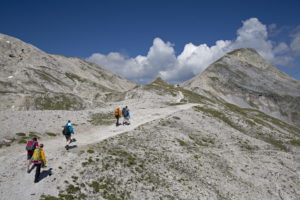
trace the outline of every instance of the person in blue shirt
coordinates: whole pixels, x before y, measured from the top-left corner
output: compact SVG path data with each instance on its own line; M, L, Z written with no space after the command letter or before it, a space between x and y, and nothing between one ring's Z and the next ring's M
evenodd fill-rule
M128 108L127 105L124 109L123 107L122 114L124 118L123 125L125 124L126 125L130 125L130 120L129 122L130 117L130 113Z
M65 124L64 129L64 134L66 138L66 145L65 147L68 151L69 147L69 144L72 142L71 135L74 134L74 129L72 125L70 120L67 120L69 121Z

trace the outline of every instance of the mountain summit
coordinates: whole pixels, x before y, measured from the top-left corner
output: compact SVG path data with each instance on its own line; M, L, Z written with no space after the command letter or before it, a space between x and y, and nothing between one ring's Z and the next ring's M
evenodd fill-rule
M208 94L215 97L237 105L241 107L252 108L258 109L268 114L299 126L300 118L300 82L290 77L282 72L262 58L254 49L243 48L232 51L209 66L204 72L188 81L183 83L183 87L191 90L197 93L204 94Z
M113 100L113 96L120 99L120 93L128 90L136 86L136 84L118 76L94 64L79 58L70 58L59 55L48 54L31 45L9 36L0 33L0 90L1 94L0 101L1 101L0 110L26 110L30 109L65 110L75 110L87 108L103 104L108 99Z

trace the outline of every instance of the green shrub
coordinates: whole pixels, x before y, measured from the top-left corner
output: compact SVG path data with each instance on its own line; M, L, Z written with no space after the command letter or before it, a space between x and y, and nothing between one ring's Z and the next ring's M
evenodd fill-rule
M27 140L26 139L22 139L17 142L20 144L26 144L27 142Z
M29 137L31 138L35 138L33 137L38 138L39 138L38 135L38 133L36 132L29 132Z
M293 139L295 140L291 140L290 143L291 144L295 146L300 146L300 140L299 140Z
M87 152L91 154L95 152L94 150L90 149L88 149Z
M179 141L180 146L187 146L186 142L180 139L177 139L178 143Z
M21 137L26 136L26 134L21 132L17 133L16 134L16 135Z
M50 132L46 132L47 135L53 137L58 136L54 133Z
M61 200L61 198L56 197L49 195L42 194L40 198L40 200Z

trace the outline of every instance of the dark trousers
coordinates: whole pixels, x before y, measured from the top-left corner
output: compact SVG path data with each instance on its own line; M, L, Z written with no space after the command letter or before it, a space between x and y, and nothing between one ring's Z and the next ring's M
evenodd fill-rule
M117 120L116 125L116 126L120 125L119 120L120 116L115 116Z
M35 178L34 182L38 182L40 174L41 168L41 164L35 164L36 169Z

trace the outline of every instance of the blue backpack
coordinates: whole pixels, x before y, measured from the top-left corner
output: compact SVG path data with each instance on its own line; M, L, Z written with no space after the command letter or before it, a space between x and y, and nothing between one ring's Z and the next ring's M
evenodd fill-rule
M66 126L68 125L64 126L64 128L62 132L62 134L66 136L66 135L70 135L70 132L68 126Z

